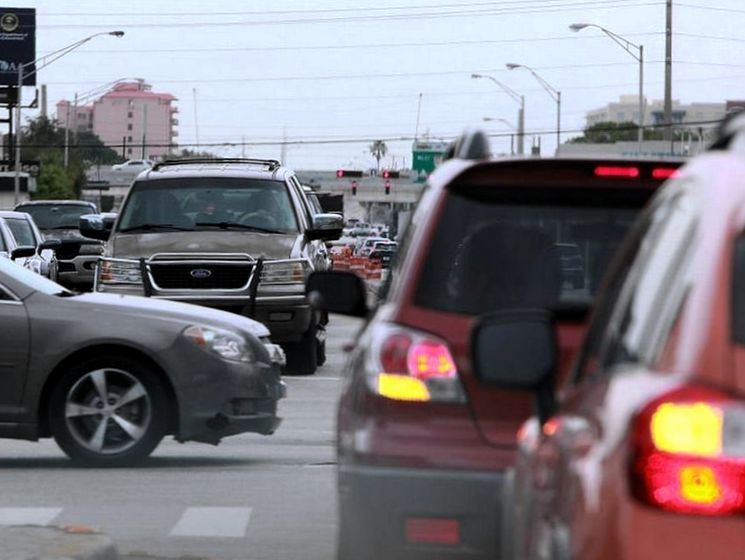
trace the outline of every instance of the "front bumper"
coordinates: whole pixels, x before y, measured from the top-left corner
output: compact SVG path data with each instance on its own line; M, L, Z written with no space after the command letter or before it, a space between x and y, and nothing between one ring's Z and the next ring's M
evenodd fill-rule
M179 441L195 441L216 444L224 437L248 432L266 435L272 434L282 422L277 413L277 402L286 396L286 386L281 379L280 364L257 361L249 364L216 359L188 343L183 343L174 353L179 364L172 365L179 371L174 383L179 409L179 421L174 436Z
M94 282L96 267L99 259L99 255L81 255L70 259L58 260L58 282L62 285L79 287L82 286L89 288L93 286Z
M453 470L417 469L340 465L338 475L340 534L340 543L351 542L360 550L369 550L369 557L395 560L426 559L431 560L465 558L475 560L498 559L503 475L499 472L478 472ZM459 543L454 545L414 544L407 541L406 522L408 518L455 519L459 528ZM341 544L339 560L348 560Z

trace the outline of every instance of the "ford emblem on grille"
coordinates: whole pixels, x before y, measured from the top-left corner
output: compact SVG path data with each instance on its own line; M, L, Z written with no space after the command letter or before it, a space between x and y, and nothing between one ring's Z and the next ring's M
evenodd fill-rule
M198 279L204 279L209 278L212 274L211 270L205 269L194 269L190 271L190 274L193 278Z

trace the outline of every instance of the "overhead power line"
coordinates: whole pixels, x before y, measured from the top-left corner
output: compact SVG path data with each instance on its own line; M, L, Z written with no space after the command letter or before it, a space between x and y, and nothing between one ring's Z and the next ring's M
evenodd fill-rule
M342 44L279 46L225 47L198 47L147 49L97 49L93 51L80 51L86 54L115 53L145 53L150 54L159 53L196 52L253 52L311 50L343 50L363 48L383 48L439 46L474 45L547 42L554 41L580 41L606 39L605 35L599 34L573 34L569 35L528 38L446 41L387 43ZM639 32L626 34L627 37L648 37L664 35L664 32Z
M144 22L107 24L128 29L137 28L232 27L280 25L345 23L391 21L417 19L459 18L477 16L483 17L540 13L541 14L593 9L597 8L610 9L652 6L659 6L659 1L645 1L632 3L628 0L585 0L562 5L552 4L536 5L523 8L495 8L472 10L463 10L435 12L422 12L407 14L396 14L309 18L290 19L227 21L211 22L207 21L185 22ZM41 24L36 27L51 29L87 29L93 27L100 27L100 24Z
M260 15L290 15L306 13L316 14L321 13L338 13L413 10L439 9L476 7L487 6L491 7L515 5L544 4L548 1L573 4L575 0L510 0L496 1L492 0L484 2L467 2L461 3L385 6L359 6L351 8L320 8L289 10L243 11L226 11L154 12L43 12L43 16L60 17L105 16L119 17L123 16L152 17L235 16Z

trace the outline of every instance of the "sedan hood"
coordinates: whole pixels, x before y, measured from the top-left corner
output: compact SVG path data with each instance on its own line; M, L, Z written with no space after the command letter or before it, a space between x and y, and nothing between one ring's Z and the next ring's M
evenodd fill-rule
M149 257L158 253L246 253L255 258L263 257L267 259L289 259L298 240L298 234L269 234L241 231L221 231L169 232L130 234L114 233L107 252L107 256L118 258L132 258Z
M88 310L92 316L100 315L116 321L172 321L183 322L185 327L188 324L208 325L246 332L258 338L269 336L270 332L263 324L248 318L235 314L205 307L159 299L103 293L88 293L69 298L76 302L88 306Z

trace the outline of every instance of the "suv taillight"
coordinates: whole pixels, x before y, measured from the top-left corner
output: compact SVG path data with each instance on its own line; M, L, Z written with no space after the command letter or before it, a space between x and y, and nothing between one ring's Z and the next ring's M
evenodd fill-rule
M688 386L669 393L649 404L637 417L633 436L634 454L632 465L632 486L636 496L647 503L666 510L684 513L711 515L725 515L745 512L745 403L714 389L698 386Z
M465 396L450 349L444 341L425 333L389 324L378 324L372 329L366 364L368 385L371 390L382 397L402 401L464 402Z

